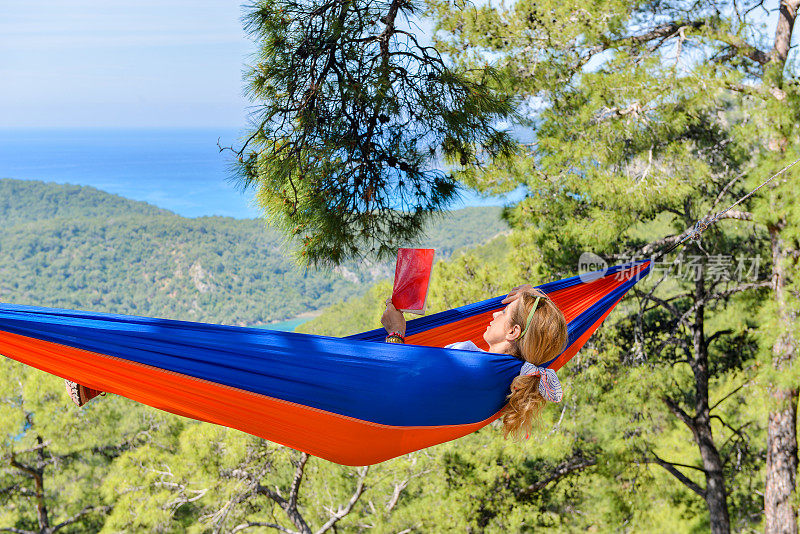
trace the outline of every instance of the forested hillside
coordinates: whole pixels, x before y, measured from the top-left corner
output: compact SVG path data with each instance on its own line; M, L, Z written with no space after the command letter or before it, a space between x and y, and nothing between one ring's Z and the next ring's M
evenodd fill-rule
M0 238L0 300L13 303L238 324L262 324L330 306L335 301L361 294L374 281L391 276L393 265L384 262L343 265L334 272L303 270L294 264L284 239L259 220L239 220L220 217L184 218L150 205L102 192L92 188L5 179L0 181L0 218L3 228ZM443 215L429 230L423 246L436 248L440 257L447 257L453 250L487 240L507 228L499 218L500 208L469 208Z
M338 466L232 430L173 416L112 395L78 409L69 405L60 379L3 358L0 398L14 401L0 405L6 445L28 462L19 465L40 468L47 488L41 499L56 522L76 518L81 531L231 532L242 526L274 524L289 530L298 517L316 527L338 516L337 532L363 532L367 524L373 532L509 532L538 530L615 532L618 525L630 525L630 532L704 532L709 525L701 500L653 460L662 457L696 471L699 458L683 427L668 419L660 400L672 380L687 383L691 375L655 358L639 363L635 350L640 302L659 282L651 278L639 283L638 298L622 302L580 354L559 373L567 395L562 405L548 406L529 441L504 440L495 424L463 438L366 468ZM758 493L762 490L765 402L758 383L747 374L757 360L750 332L754 326L753 301L738 297L709 316L709 326L724 332L735 328L740 341L727 342L714 350L713 398L726 422L716 427L730 466L725 472L732 496L732 514L740 532L751 532L758 523ZM512 233L436 264L429 304L433 311L457 306L502 293L524 279L514 261L516 238ZM306 331L339 335L375 327L390 283L385 281L371 287L366 295L339 303L303 327ZM0 526L35 527L34 502L22 491L29 483L18 467L8 466L0 472L0 486L9 488L10 507L0 514ZM299 479L299 503L287 511L279 503ZM278 489L281 494L249 490L253 478ZM12 441L22 427L27 428L24 445ZM38 436L45 449L39 459L37 445L26 436ZM645 318L650 329L663 319ZM651 235L660 228L652 226L641 230ZM672 285L664 297L680 290Z
M0 220L6 229L20 223L65 218L77 219L105 217L110 218L121 215L159 216L172 214L167 211L143 202L131 200L104 192L91 187L50 183L28 180L0 179Z

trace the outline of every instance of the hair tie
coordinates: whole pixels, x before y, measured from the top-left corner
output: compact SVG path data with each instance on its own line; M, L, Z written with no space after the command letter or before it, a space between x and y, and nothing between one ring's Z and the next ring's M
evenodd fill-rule
M520 375L530 375L539 376L540 380L538 388L540 394L548 401L556 403L560 402L563 397L563 391L559 380L555 372L551 369L537 366L531 363L527 362L521 368Z

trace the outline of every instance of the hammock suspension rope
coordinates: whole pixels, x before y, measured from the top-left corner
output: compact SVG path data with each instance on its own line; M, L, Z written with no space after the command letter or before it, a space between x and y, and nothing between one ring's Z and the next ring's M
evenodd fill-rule
M735 207L749 198L766 185L776 178L784 173L799 162L800 162L800 157L793 162L787 165L747 194L740 198L733 204L724 210L713 215L709 215L697 221L691 231L688 231L684 237L654 257L654 259L658 259L668 254L689 240L698 240L703 232L718 221L723 215Z

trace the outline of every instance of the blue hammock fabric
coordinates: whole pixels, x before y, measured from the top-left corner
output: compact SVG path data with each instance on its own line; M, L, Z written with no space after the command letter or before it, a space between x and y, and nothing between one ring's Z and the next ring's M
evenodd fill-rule
M482 334L493 312L502 308L502 296L408 322L408 345L382 343L385 333L381 328L344 339L230 326L79 311L0 304L0 354L95 389L112 392L180 415L232 427L333 461L350 465L365 465L465 435L499 417L511 382L523 364L512 356L439 348L449 343L470 339L483 346ZM612 268L587 283L587 276L569 278L540 286L568 317L569 347L550 366L557 369L575 353L630 288L650 270L649 260Z

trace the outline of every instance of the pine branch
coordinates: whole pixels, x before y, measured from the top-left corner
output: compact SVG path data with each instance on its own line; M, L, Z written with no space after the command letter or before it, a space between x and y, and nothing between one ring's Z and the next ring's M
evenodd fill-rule
M200 518L202 519L208 519L215 524L214 533L217 534L222 531L226 519L231 510L237 505L248 499L253 495L257 493L256 489L258 485L258 481L264 476L271 466L271 462L265 462L256 474L243 469L235 469L231 472L231 476L248 481L247 489L234 495L218 510L212 514Z
M720 191L717 196L712 206L711 210L715 210L716 206L720 203L726 194L730 189L738 180L742 178L742 174L737 174L734 178L729 181Z
M615 44L619 44L628 42L636 44L643 44L653 40L660 39L663 41L677 34L683 28L699 29L705 25L707 21L701 20L695 21L676 21L660 25L645 33L626 37L615 42Z
M322 534L334 527L335 527L336 523L346 516L351 512L353 507L357 502L363 493L365 486L365 480L369 471L369 466L364 466L359 471L359 476L356 487L350 499L346 505L335 512L331 518L321 527L317 530L316 534Z
M290 488L288 503L288 507L296 509L299 489L304 473L304 469L309 457L307 453L303 452L297 464L295 473L292 484Z
M691 357L692 347L689 346L685 339L681 338L680 326L688 326L688 320L696 308L696 306L692 306L682 314L679 314L678 310L669 303L673 299L681 298L692 295L678 295L669 299L661 299L650 294L645 296L641 291L634 287L635 294L644 298L655 302L660 306L664 307L677 318L671 332L667 338L661 342L657 348L652 351L653 354L659 355L669 345L676 344L685 350L687 358L686 361L691 361ZM654 308L645 308L638 313L641 315Z
M741 442L748 446L749 442L746 435L742 431L753 422L751 421L745 423L737 429L735 429L730 425L726 423L720 419L721 423L732 431L731 435L723 442L719 448L721 450L733 439L736 437ZM726 457L726 458L723 462L723 464L727 463L730 457ZM712 416L713 418L718 416Z
M13 491L17 490L21 487L22 483L18 483L4 488L0 488L0 495L13 492Z
M558 465L547 478L536 482L517 492L517 497L522 497L530 495L544 488L549 484L562 478L572 473L577 472L597 464L596 457L585 458L579 453L568 460Z
M238 525L231 530L232 534L242 531L249 528L256 527L260 527L271 528L287 534L300 534L300 533L285 528L277 524L272 523L258 522L247 522Z
M691 234L695 230L692 228L688 228L681 233L681 234L669 236L652 241L634 253L627 255L630 257L647 257L652 255L658 251L681 241Z
M676 307L669 302L673 300L682 297L686 295L680 295L666 299L662 299L653 295L654 294L649 293L645 295L639 290L637 290L636 293L643 298L645 302L649 300L654 302L671 313L676 319L681 320L682 315Z
M5 461L13 457L13 456L17 456L31 452L39 451L47 447L51 444L51 440L46 440L48 441L43 441L34 446L27 449L12 452L0 458L0 460Z
M34 480L35 492L35 496L37 503L37 519L42 530L49 529L50 526L44 492L44 482L43 480L44 472L43 468L34 468L25 464L19 463L12 453L9 463L11 466L29 475ZM41 464L44 464L44 443L39 435L37 438L38 444L37 451Z
M37 479L37 477L41 477L41 471L34 468L25 464L20 463L13 455L9 460L9 465L31 476L32 478Z
M723 329L715 332L710 336L706 337L704 341L708 348L712 342L723 335L732 334L734 330L730 329Z
M692 431L693 435L696 434L695 423L694 418L690 416L679 406L677 402L670 398L665 396L662 400L663 400L671 412L677 417Z
M430 468L409 475L403 480L394 483L394 489L391 497L385 506L385 511L390 512L396 505L402 493L407 487L411 480L427 474L431 472ZM374 509L371 500L370 502L370 507Z
M763 66L770 62L770 58L769 54L764 52L756 47L745 42L739 37L735 35L721 33L714 35L718 40L727 44L739 54Z
M681 467L691 469L702 472L702 473L706 473L706 470L704 468L693 465L685 464L674 462L669 462L665 460L661 459L664 462L677 467ZM644 458L643 461L649 464L653 463L657 463L657 461L646 458ZM655 454L653 451L649 451L649 452L655 456Z
M733 434L737 436L743 441L747 441L746 436L741 431L752 423L751 422L747 422L737 429L728 423L718 415L711 415L709 419L715 419L719 421L724 427L729 429Z
M779 88L765 83L758 86L754 86L730 82L725 84L728 89L733 91L752 96L756 96L765 100L771 98L773 98L779 102L784 102L788 96L786 92Z
M718 220L731 219L751 221L753 220L753 214L749 212L740 211L736 210L729 210L722 214L713 216Z
M769 56L770 60L780 65L782 69L786 61L791 46L792 34L800 0L780 0L779 17L775 35L774 46Z
M255 489L256 493L264 495L268 497L281 507L287 515L289 519L299 530L300 534L310 534L313 533L295 505L295 507L290 507L288 501L283 498L276 492L262 485L258 484Z
M307 453L302 453L300 459L297 463L294 477L291 486L288 500L283 498L278 492L260 484L252 476L247 477L254 481L253 488L253 492L266 496L282 508L291 522L298 528L301 534L311 534L312 530L298 509L298 497L299 489L304 473L304 469L309 456Z
M693 491L702 498L705 499L706 493L704 489L687 477L676 468L675 465L680 465L664 461L653 452L650 451L654 458L656 463L665 469L687 487Z
M634 293L645 301L652 300L654 303L652 306L643 308L642 312L643 314L649 312L662 306L662 304L650 297L640 290ZM687 293L682 293L663 299L658 299L666 303L670 303L673 301L685 298L692 295ZM637 288L634 286L634 290Z
M409 480L404 480L394 484L393 492L385 508L387 512L390 512L396 505L401 495L403 490L408 486Z
M54 526L50 532L55 532L78 521L80 519L86 515L94 512L102 514L108 513L113 508L110 506L104 506L98 507L92 506L88 506L83 509L71 517Z
M757 282L747 284L743 284L727 290L704 297L701 301L703 305L711 301L724 299L733 295L741 292L764 287L769 287L773 281L768 279Z
M511 153L516 146L509 134L496 128L497 120L518 115L513 101L486 81L476 82L458 67L451 68L433 47L423 46L411 32L396 29L398 18L413 12L414 6L402 0L380 3L337 0L319 5L298 4L288 0L258 1L251 8L246 29L255 36L262 55L248 73L252 99L259 104L252 115L254 127L241 148L232 150L238 156L237 173L243 187L257 187L262 205L274 225L299 243L299 263L318 266L338 264L349 258L387 257L420 233L424 223L456 195L457 180L439 167L439 154L457 158L463 166L476 159L479 151L488 158Z

